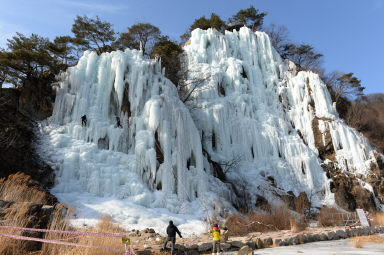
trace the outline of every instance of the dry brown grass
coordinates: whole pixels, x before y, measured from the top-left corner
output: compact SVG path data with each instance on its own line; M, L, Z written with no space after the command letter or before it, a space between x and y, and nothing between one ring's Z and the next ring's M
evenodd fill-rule
M74 240L69 241L74 242L81 244L91 245L104 247L111 248L119 250L123 250L123 246L120 238L112 237L85 236L84 236L81 236ZM56 253L52 253L52 250L48 250L48 252L40 254L43 255L55 254L70 255L107 255L111 254L115 255L116 252L100 249L90 248L76 247L62 246L56 245L55 250ZM110 218L106 217L100 219L98 224L94 227L86 230L88 232L96 232L117 233L121 233L125 232L117 224L113 223ZM63 236L63 238L71 238L67 237Z
M232 236L238 235L241 236L245 235L251 232L269 232L279 230L285 230L290 229L290 222L291 216L289 211L286 207L282 206L273 208L270 213L249 213L245 215L235 214L228 217L225 224L229 230L229 234Z
M116 252L101 249L77 247L53 244L43 243L41 250L35 251L33 252L29 250L31 243L37 244L35 242L21 241L5 237L0 237L0 255L23 255L27 254L40 255L49 255L53 254L68 255L115 255ZM124 230L120 228L117 224L113 223L109 217L101 218L96 226L85 230L83 229L71 229L68 223L68 212L66 207L62 204L57 206L55 212L52 216L49 229L56 230L67 230L93 232L118 233L124 233ZM47 233L44 238L44 239L65 241L74 243L98 246L120 250L124 250L121 240L121 238L111 237L85 236L78 236L63 234ZM7 222L7 225L22 227L26 227L28 222L28 218L26 215L28 207L23 208L12 208L6 218ZM1 230L2 233L6 233L14 235L25 235L22 231L8 230Z
M37 189L33 187L36 183L32 180L30 176L26 175L23 173L18 173L8 176L7 180L4 178L0 179L0 198L1 200L17 202L31 202L39 204L46 204L47 202L46 197L46 193Z
M38 185L28 176L22 173L11 175L6 179L0 179L0 199L6 201L17 202L13 204L8 204L9 208L2 208L1 213L1 218L3 225L22 227L31 227L31 218L30 209L32 204L45 204L47 201L47 196L45 192L39 189ZM44 243L41 247L40 243L28 241L22 241L0 236L0 254L3 255L49 255L53 254L68 255L103 255L116 254L116 252L101 249L77 247L51 244ZM1 233L23 236L29 236L54 240L58 240L82 244L98 246L122 250L124 248L121 242L121 238L111 237L83 236L76 236L65 234L46 233L45 236L34 233L12 230L7 230L1 229ZM69 225L69 218L72 214L72 210L67 208L64 204L57 204L53 213L51 214L48 228L52 230L74 230ZM96 226L85 230L81 229L76 231L116 233L124 233L124 230L112 222L110 218L101 218Z
M374 226L384 226L384 213L378 212L374 214L373 213L371 224Z
M369 243L384 244L384 238L383 236L375 235L371 235L369 236L362 236L353 238L352 242L349 244L351 244L356 248L363 248L363 247L365 243Z
M305 230L308 226L308 224L303 220L305 219L299 219L291 218L290 221L290 228L293 233L297 233Z
M28 212L28 205L26 204L16 206L11 206L4 212L5 214L3 218L5 224L9 226L26 227L29 221L27 216ZM0 254L5 255L22 255L27 254L28 246L27 242L0 236ZM18 231L2 229L1 230L2 233L16 235L22 235L22 231Z
M339 217L338 216L340 212L336 209L335 208L323 207L317 217L317 219L320 227L321 226L325 227L332 226L336 226L342 224L342 219Z
M352 244L355 248L363 248L363 245L364 243L361 237L355 237L354 239L353 237Z

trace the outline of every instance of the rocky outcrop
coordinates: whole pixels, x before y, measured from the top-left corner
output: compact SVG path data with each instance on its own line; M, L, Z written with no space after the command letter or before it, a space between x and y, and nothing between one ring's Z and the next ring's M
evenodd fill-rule
M18 111L22 113L29 118L33 120L43 120L51 116L53 109L53 105L55 98L55 92L52 88L51 84L55 79L53 73L49 71L45 71L38 80L29 80L23 87L20 91L20 94L18 100Z
M17 172L22 172L27 174L40 183L48 187L52 185L54 177L52 168L43 162L38 155L33 146L34 141L36 141L36 137L33 131L35 124L34 120L33 120L20 111L19 102L27 99L23 97L23 93L27 93L27 92L14 89L3 89L0 101L0 177L6 177ZM29 108L26 103L24 107Z
M315 140L315 145L318 150L320 160L326 161L328 162L323 164L323 168L326 173L328 178L333 179L330 183L330 191L335 194L335 201L337 205L346 210L353 211L357 208L362 208L366 210L377 210L373 194L365 188L361 186L361 179L357 176L346 171L343 171L337 167L337 161L335 155L335 150L332 142L332 138L328 129L323 132L320 131L319 126L319 121L327 122L332 120L325 119L314 118L312 122L312 127ZM373 184L374 190L379 191L377 184L380 184L384 179L374 174L374 168L372 168L372 177L376 177L367 182ZM378 194L381 192L374 192Z

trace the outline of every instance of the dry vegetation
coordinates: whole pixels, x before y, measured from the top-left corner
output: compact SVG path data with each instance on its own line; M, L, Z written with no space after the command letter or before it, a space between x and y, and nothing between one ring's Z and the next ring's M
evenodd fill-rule
M9 201L2 205L0 216L1 216L1 225L21 227L32 227L39 221L47 220L49 229L54 230L68 230L77 231L70 228L68 218L72 211L63 204L56 204L53 212L50 216L49 220L43 218L34 212L31 213L31 208L37 208L33 205L48 203L47 194L42 190L37 187L30 177L23 174L10 175L7 179L0 179L0 200ZM70 255L99 255L116 254L116 252L100 249L68 246L18 240L0 236L0 254L5 255L23 255L27 254L40 255L49 255L53 254ZM82 244L100 246L119 250L123 250L123 246L120 238L112 237L82 236L78 236L63 234L48 233L44 235L41 233L1 229L0 232L7 234L64 241ZM119 227L108 218L102 218L96 226L86 230L88 232L124 233L124 230Z
M373 214L371 224L374 226L384 226L384 213L380 212L378 212Z
M263 212L255 213L249 213L245 215L234 214L228 217L225 224L232 236L238 235L241 236L245 235L251 232L266 232L280 230L286 230L290 229L292 216L287 208L282 206L273 208L270 213L261 213Z
M353 237L352 244L355 248L363 248L363 242L362 237L355 237L354 239Z
M5 255L24 255L28 249L28 243L25 241L21 241L0 236L0 254ZM8 208L8 212L3 217L4 222L8 225L22 227L26 227L28 223L28 219L26 216L29 207L25 204L22 206L17 208L13 207ZM3 230L2 228L1 232L3 233L17 235L21 235L23 231Z
M384 238L383 236L375 235L369 235L371 236L366 236L356 237L352 240L351 244L356 248L363 248L364 244L365 243L369 243L384 244Z
M290 221L290 228L293 233L297 233L305 230L308 226L307 222L302 218L301 219L291 218Z
M331 226L335 226L339 225L343 223L341 218L339 217L338 216L340 212L336 209L335 208L323 207L317 217L318 222L319 226L326 227Z
M384 94L373 94L365 97L359 100L352 102L348 109L345 119L348 124L364 134L375 146L382 154L384 150Z
M105 247L114 249L119 250L123 250L123 246L120 238L112 237L84 236L76 236L64 234L50 234L45 237L49 239L59 240L89 245ZM58 254L67 255L99 255L116 254L116 252L101 249L78 247L50 244L44 244L40 253L37 254L42 255ZM116 225L118 224L113 223L110 218L106 217L100 219L98 224L94 227L85 231L90 232L120 233L122 233L125 231ZM50 228L53 229L67 230L70 229L68 225L60 216L53 220Z
M0 181L0 199L5 201L20 202L30 202L40 204L48 204L46 192L43 191L36 188L36 182L34 181L28 176L22 173L15 173L17 174L11 175L6 179L1 177Z

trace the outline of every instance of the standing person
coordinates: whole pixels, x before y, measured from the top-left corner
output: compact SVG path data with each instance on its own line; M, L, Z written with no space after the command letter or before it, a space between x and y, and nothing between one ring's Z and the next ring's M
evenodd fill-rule
M229 228L225 227L223 229L222 235L222 239L225 244L228 240L228 229Z
M117 115L116 118L116 125L118 128L122 128L120 121L120 119Z
M86 115L84 115L81 117L82 125L82 126L86 126L87 124L87 119Z
M181 239L182 237L182 236L180 232L176 226L174 225L172 220L168 222L170 223L169 224L166 231L168 236L164 243L163 249L165 250L167 245L168 241L171 241L171 255L174 255L175 244L176 240L176 233L178 234Z
M214 224L213 228L211 229L209 229L209 234L211 234L213 238L213 245L212 254L215 254L217 252L219 254L221 249L220 246L220 229L218 228L218 224Z

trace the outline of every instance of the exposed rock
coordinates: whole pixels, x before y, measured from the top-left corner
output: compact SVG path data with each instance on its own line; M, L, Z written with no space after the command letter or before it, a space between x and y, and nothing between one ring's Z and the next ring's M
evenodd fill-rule
M185 248L186 251L194 250L198 250L199 246L197 244L194 244L190 245L186 245Z
M324 233L321 233L319 236L319 240L321 241L325 241L328 240L328 236Z
M175 244L175 249L181 251L185 251L186 249L184 245L179 244Z
M341 230L337 230L336 233L336 235L340 238L344 239L348 237L348 236L345 231Z
M54 79L54 74L48 71L41 76L38 81L30 80L26 83L20 91L20 95L18 99L19 111L21 112L29 118L35 120L43 120L47 118L52 115L53 108L53 104L55 99L55 92L52 88L51 83Z
M246 246L244 246L241 248L240 249L237 253L237 255L246 255L251 254L253 253L251 248L245 245Z
M255 203L256 208L258 208L265 211L270 211L271 209L271 207L269 203L268 204L268 200L263 197L259 195L256 195L256 205Z
M267 237L269 238L265 238L263 241L264 245L264 247L269 247L273 245L273 241L271 237Z
M256 246L258 249L261 249L265 247L264 245L264 242L259 238L258 238L255 240Z
M327 174L327 177L332 179L330 186L332 192L335 193L335 203L347 211L353 211L357 208L362 208L366 210L376 210L376 207L373 195L365 188L361 187L357 177L349 173L341 173L341 170L336 167L337 161L335 154L335 150L332 142L332 138L328 129L323 132L319 131L319 121L327 122L329 120L322 118L314 118L312 122L312 127L315 141L315 145L318 150L320 159L325 160L330 160L331 162L322 165ZM371 178L365 181L369 183L374 187L375 195L384 202L384 188L382 188L384 183L384 178L379 178L380 175L376 174L371 176ZM371 167L372 171L378 173L375 169L379 169L375 163Z
M240 248L244 246L245 244L243 242L239 241L231 241L233 242L228 242L230 243L232 247Z
M253 241L249 241L245 243L247 244L246 245L252 249L256 249L256 243Z
M312 127L315 141L315 145L319 152L319 158L323 160L328 159L334 162L336 161L335 155L335 151L333 146L331 134L330 134L329 130L326 130L323 134L319 129L319 118L315 117L312 121Z
M147 228L142 231L145 233L156 233L154 229L150 228Z
M229 243L221 243L220 246L221 244L221 249L223 249L225 251L229 250L231 248L231 244Z
M33 131L35 127L35 122L19 111L19 103L20 91L13 89L3 89L0 99L0 178L6 177L17 172L22 172L32 177L32 179L48 187L52 186L54 178L53 169L42 161L36 152L32 142L36 142L36 137Z
M187 254L190 255L199 255L200 253L196 250L190 250L192 251L188 251Z
M211 243L203 243L199 245L198 250L200 252L205 252L211 250L212 250L213 246L213 244Z
M276 246L281 246L282 240L280 239L274 239L273 241L273 245Z
M330 240L337 240L335 239L336 237L336 233L332 231L331 231L327 233L327 239Z

